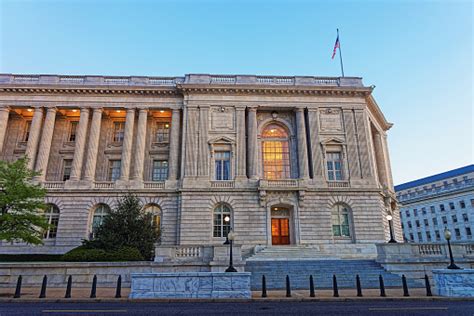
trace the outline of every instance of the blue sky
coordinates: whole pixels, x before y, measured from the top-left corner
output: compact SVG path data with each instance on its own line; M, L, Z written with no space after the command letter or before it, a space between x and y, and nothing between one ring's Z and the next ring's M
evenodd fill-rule
M473 8L471 1L258 1L98 1L23 1L0 0L0 73L34 73L165 76L192 73L219 73L340 76L339 59L330 60L337 29L339 27L346 76L362 76L366 85L376 85L374 96L388 119L395 124L388 134L394 179L397 184L473 163L473 30L472 26Z

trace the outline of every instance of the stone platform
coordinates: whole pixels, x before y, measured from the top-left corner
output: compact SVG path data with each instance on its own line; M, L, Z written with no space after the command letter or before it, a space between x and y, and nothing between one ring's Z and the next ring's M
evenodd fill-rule
M455 297L474 297L474 269L438 269L433 271L433 278L435 282L435 290L436 294L440 296Z
M131 273L131 291L129 297L133 299L162 298L236 298L251 299L250 282L251 273L245 272L228 273L222 272L175 272L173 273Z

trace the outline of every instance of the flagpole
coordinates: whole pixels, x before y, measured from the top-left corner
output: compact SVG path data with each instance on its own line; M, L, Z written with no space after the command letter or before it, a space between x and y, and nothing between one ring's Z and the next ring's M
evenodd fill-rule
M344 77L344 73L343 62L341 48L341 41L339 37L339 29L337 29L337 37L339 40L339 46L338 44L339 51L340 61L341 67L342 77Z

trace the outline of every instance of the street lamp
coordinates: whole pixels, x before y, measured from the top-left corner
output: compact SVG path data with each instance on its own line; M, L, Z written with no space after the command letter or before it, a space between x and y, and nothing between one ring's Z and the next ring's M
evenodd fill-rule
M233 266L233 247L232 247L235 236L234 231L233 233L232 228L226 235L226 240L224 243L224 245L230 245L230 252L229 265L225 272L237 272L237 271ZM226 226L230 226L230 217L231 216L227 215L224 217L224 221L226 224Z
M224 221L226 224L227 227L227 223L231 222L230 221L230 215L229 217L228 215L224 217ZM226 237L226 242L225 240L224 245L226 245L230 244L228 236L229 232L227 232Z
M444 235L446 240L447 240L449 252L450 258L450 265L446 268L449 269L462 269L454 263L454 261L451 246L450 244L451 234L450 230L446 227L445 226Z
M386 217L386 219L387 219L389 223L390 239L388 242L389 243L397 243L397 242L394 237L393 230L392 217L389 213Z

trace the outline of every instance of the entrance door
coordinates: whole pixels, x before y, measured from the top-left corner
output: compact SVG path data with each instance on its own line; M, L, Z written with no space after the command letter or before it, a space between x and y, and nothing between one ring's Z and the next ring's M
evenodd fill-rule
M271 222L272 224L272 245L286 245L290 244L289 233L289 219L287 218L272 218Z

